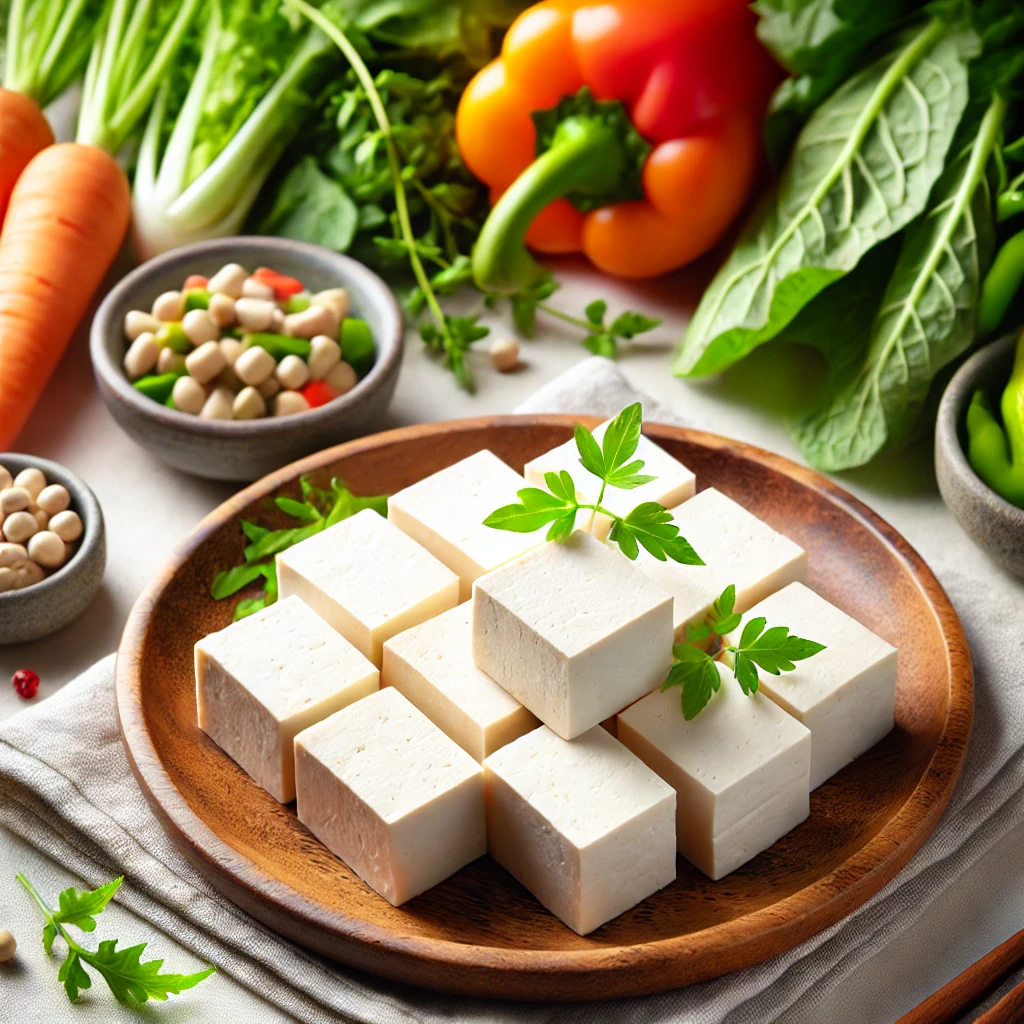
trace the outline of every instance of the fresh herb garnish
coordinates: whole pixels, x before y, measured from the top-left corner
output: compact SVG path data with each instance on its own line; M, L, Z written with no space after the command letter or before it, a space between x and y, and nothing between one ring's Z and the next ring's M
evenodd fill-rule
M274 603L279 595L274 555L368 508L386 516L387 496L360 497L355 495L336 478L331 479L330 489L325 490L314 486L306 476L300 480L302 501L288 497L276 497L273 502L281 512L299 521L303 525L273 530L248 520L241 521L243 533L248 543L243 551L244 563L219 573L212 582L211 593L216 600L226 600L260 579L264 580L261 594L241 600L235 607L233 621L244 618Z
M732 655L734 676L744 694L750 696L758 691L757 667L773 675L795 670L795 662L805 660L825 649L824 645L791 635L787 626L767 627L767 619L759 616L748 621L743 629L738 644L722 647L724 636L740 626L743 617L734 611L736 598L735 586L730 585L716 600L701 623L687 625L686 642L673 646L674 664L661 688L663 692L678 685L682 690L681 701L684 718L689 722L701 712L719 688L720 677L714 661L721 649Z
M171 994L178 994L197 985L216 971L213 967L189 975L162 973L163 960L140 961L147 943L117 950L117 940L100 941L97 951L90 951L74 940L65 926L72 925L84 932L93 932L96 928L96 916L103 911L124 880L120 877L93 891L80 891L70 887L60 893L58 910L50 908L25 875L19 873L16 877L38 906L46 921L42 937L45 952L52 957L54 941L59 937L66 943L68 952L58 974L70 1001L75 1002L81 990L91 988L91 977L84 967L89 966L104 979L119 1002L133 1008L151 999L163 1001Z
M519 502L496 509L483 523L489 527L520 533L531 533L550 524L546 539L558 540L569 536L575 528L577 513L582 510L591 512L589 527L592 531L595 517L602 514L612 520L609 537L629 559L636 560L641 546L660 562L668 559L691 566L704 564L690 544L680 535L669 511L656 502L644 502L622 517L602 506L607 487L632 490L657 478L642 473L644 461L633 458L640 441L642 409L638 402L622 410L608 425L601 445L586 427L576 424L575 441L583 468L602 481L595 503L580 502L572 475L567 471L545 473L546 490L532 487L518 491Z

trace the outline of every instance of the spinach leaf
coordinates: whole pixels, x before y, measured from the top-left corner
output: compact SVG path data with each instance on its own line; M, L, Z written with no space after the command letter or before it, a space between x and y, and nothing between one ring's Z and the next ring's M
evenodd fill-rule
M990 262L994 245L992 198L986 172L999 138L1007 102L997 95L991 102L971 145L951 164L934 189L927 213L906 232L897 263L873 326L865 361L853 380L837 391L824 407L797 425L793 436L807 460L817 468L834 471L864 464L890 442L905 440L925 400L935 373L971 345L975 331L981 278Z
M264 230L283 237L312 242L340 252L347 251L360 225L359 209L342 184L322 172L313 156L306 156L286 174L275 199L274 205L264 224Z
M976 50L976 39L970 30L934 18L905 38L897 49L852 78L816 111L801 135L777 191L762 205L732 254L703 297L675 359L674 371L681 375L704 375L721 371L779 333L822 290L849 272L874 245L900 231L925 208L930 190L942 172L945 159L967 101L967 62Z

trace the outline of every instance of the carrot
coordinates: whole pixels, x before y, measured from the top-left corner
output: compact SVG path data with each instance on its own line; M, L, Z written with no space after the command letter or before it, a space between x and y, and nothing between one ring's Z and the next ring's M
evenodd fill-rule
M129 222L130 198L126 177L112 156L97 147L75 143L60 143L42 150L29 162L15 186L0 238L0 452L9 448L23 426L89 306L95 292L119 250Z
M31 159L41 150L53 144L54 138L52 131L35 100L25 94L0 87L0 223L2 223L11 193L19 176Z

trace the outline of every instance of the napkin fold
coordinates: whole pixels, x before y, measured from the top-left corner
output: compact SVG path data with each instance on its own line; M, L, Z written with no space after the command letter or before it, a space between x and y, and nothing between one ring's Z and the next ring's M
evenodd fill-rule
M855 913L791 951L742 972L666 994L611 1003L564 1005L511 1004L449 997L403 987L332 965L273 934L218 894L173 846L134 782L121 742L115 708L113 655L101 661L48 700L0 723L0 823L93 886L124 873L118 902L197 953L267 1003L303 1022L451 1022L513 1024L618 1022L640 1024L681 1021L703 1024L760 1024L777 1019L798 1000L813 999L831 989L859 963L878 952L1024 817L1024 589L968 553L974 550L950 520L945 530L931 527L912 537L939 575L963 621L975 657L976 703L975 732L964 773L939 827L898 877ZM637 393L613 363L595 356L538 391L519 411L611 415L634 400L644 401L646 419L679 424L680 416ZM250 1024L260 1024L260 1001L245 1009ZM900 510L894 506L892 518L901 529Z

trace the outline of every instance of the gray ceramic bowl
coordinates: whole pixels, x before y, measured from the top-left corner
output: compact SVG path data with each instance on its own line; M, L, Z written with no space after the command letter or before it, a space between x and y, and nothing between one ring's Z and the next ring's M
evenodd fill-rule
M1005 500L988 487L975 473L966 456L966 412L976 389L983 388L995 405L1009 377L1013 362L1016 338L1012 336L991 343L974 354L959 369L945 390L939 408L935 444L936 472L940 491L946 504L965 532L1003 567L1014 575L1024 579L1024 511Z
M105 533L101 508L93 492L76 476L59 464L39 457L0 451L0 462L14 477L23 469L35 466L42 470L48 482L62 484L71 494L71 509L78 513L83 523L83 534L72 557L63 566L36 585L20 590L0 593L0 645L15 644L40 639L68 625L88 608L102 584L106 560Z
M159 459L183 471L212 479L250 481L322 448L374 431L387 409L397 382L403 343L403 319L392 292L378 276L357 261L318 246L281 239L254 236L217 239L180 248L148 261L129 274L104 298L91 329L91 356L100 394L118 423L130 436ZM350 392L314 410L286 417L243 421L204 420L162 406L130 386L121 366L126 347L123 331L124 314L133 309L149 310L153 300L164 291L180 288L185 277L193 272L209 276L231 261L252 269L264 265L301 279L312 291L344 286L349 292L354 314L368 321L378 348L374 367Z

